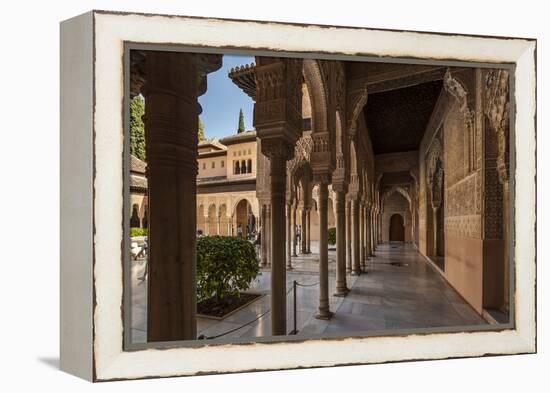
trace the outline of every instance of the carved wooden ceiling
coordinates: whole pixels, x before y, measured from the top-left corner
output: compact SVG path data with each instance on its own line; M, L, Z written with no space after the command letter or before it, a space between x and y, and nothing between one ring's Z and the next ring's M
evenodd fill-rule
M373 148L375 154L380 154L418 150L421 141L428 122L442 88L442 80L436 80L404 88L369 94L368 100L364 110L365 117L370 134Z

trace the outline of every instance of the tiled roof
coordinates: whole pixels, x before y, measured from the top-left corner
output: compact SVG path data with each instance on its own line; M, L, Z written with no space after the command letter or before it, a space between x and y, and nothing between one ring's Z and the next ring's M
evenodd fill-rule
M254 130L248 130L250 131L246 131L225 137L221 139L220 138L220 143L225 144L223 145L228 145L245 142L250 141L252 141L256 139L256 131Z

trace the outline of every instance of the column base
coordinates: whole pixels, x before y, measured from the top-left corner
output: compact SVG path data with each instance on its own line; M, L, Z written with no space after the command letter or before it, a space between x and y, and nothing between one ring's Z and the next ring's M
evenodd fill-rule
M291 266L287 265L286 268L286 270L294 270L293 266Z
M342 288L336 288L335 292L333 295L333 296L338 297L343 297L347 296L347 295L350 291L350 289L346 287Z
M323 320L330 320L334 314L334 313L329 310L322 310L324 311L319 310L317 314L315 316L316 319Z
M299 256L295 253L290 256L294 257L298 257Z
M359 271L359 272L355 270L352 270L351 273L352 276L358 276L362 273Z

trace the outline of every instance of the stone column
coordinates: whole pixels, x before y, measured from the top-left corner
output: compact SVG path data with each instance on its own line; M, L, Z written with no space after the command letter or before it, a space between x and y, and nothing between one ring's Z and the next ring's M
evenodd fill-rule
M346 271L349 273L352 269L352 234L351 227L352 229L351 222L351 209L350 204L352 203L348 200L345 205L345 212L346 216L345 220L346 226Z
M370 218L370 223L371 243L371 250L370 254L371 256L375 256L376 238L376 229L375 224L376 216L375 212L374 207L371 207Z
M297 257L297 222L296 220L297 216L296 207L296 203L292 204L292 256Z
M352 198L351 203L352 227L352 268L351 275L360 275L360 249L359 238L360 234L359 225L359 205L358 200Z
M337 261L336 280L336 285L335 296L345 296L349 292L346 281L346 211L345 207L346 203L344 191L336 191L335 194L336 220L336 257Z
M147 298L147 341L196 340L196 212L197 140L198 117L200 108L197 98L201 93L199 85L205 70L199 60L211 60L210 71L221 67L221 56L199 58L195 55L172 52L151 51L146 53L145 64L147 79L142 92L146 98L145 123L149 211L149 268Z
M361 200L359 203L359 245L360 249L359 250L360 264L361 268L364 266L365 262L365 232L364 217L365 219L364 212L364 204Z
M319 280L320 284L319 301L319 308L315 318L325 320L330 319L333 315L329 307L328 282L328 211L328 181L320 181L319 184Z
M265 241L266 239L267 257L267 267L271 267L272 258L272 254L271 250L272 246L272 239L271 232L272 234L271 221L271 205L267 203L266 208L266 220L265 227L266 231L266 236Z
M377 236L378 240L377 243L380 244L382 243L382 214L381 212L377 214Z
M271 331L272 335L286 335L286 286L285 245L286 241L285 230L286 225L285 212L286 186L286 161L291 155L291 147L285 142L278 139L262 141L262 149L264 154L268 156L270 160L271 196L271 224L270 222L271 248Z
M301 236L301 253L306 255L307 251L307 239L308 235L307 224L307 215L305 207L303 207L301 211L301 229L302 227Z
M286 262L287 270L292 270L291 252L292 236L292 232L291 228L292 224L291 219L291 211L292 207L290 203L287 203L286 208L286 240L287 238L286 245Z
M217 235L220 235L220 228L221 220L221 216L218 215L217 218Z
M365 228L366 234L365 232L366 240L366 258L364 259L368 260L370 255L372 255L372 247L371 226L371 218L372 220L370 204L369 206L368 202L365 208L365 218L366 216Z
M267 212L266 205L262 203L261 208L261 241L260 245L261 249L261 264L264 268L267 264L268 255L267 238Z
M306 217L307 229L306 234L307 232L307 254L311 254L311 208L308 208L306 212Z

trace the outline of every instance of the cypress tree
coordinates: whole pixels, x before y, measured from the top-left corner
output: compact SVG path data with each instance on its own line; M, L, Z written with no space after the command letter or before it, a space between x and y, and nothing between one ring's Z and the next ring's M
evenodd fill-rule
M244 119L244 115L241 107L239 114L239 118L238 127L237 133L241 133L245 131Z
M205 140L204 128L204 124L200 118L199 116L198 121L198 140L199 142Z

